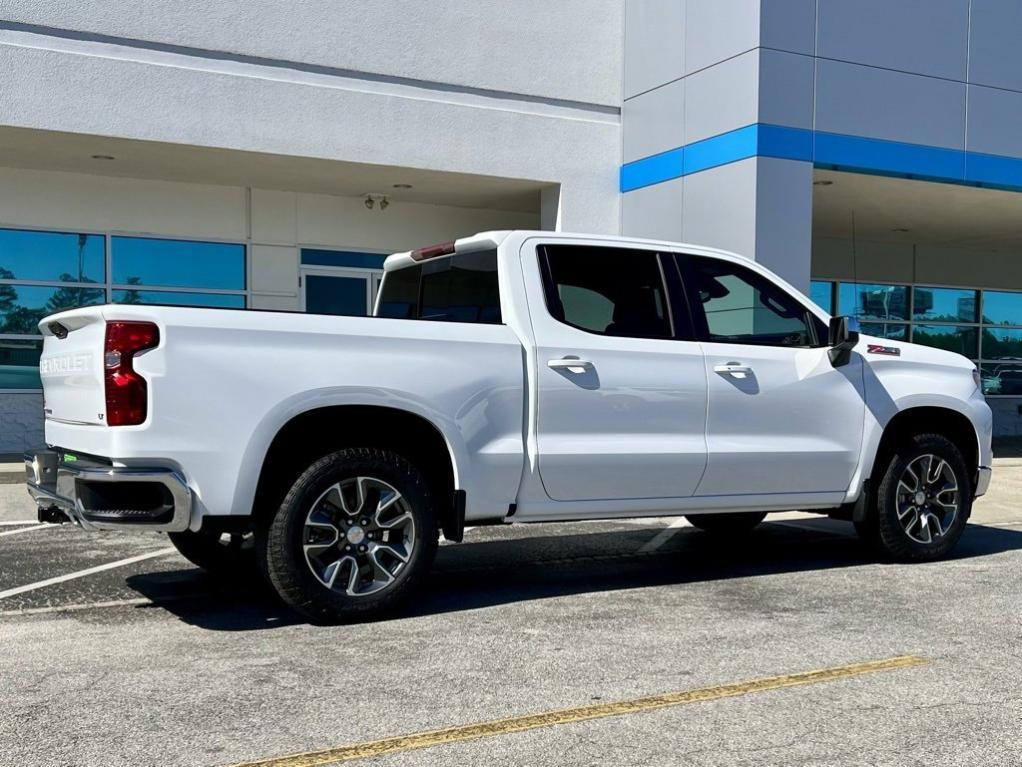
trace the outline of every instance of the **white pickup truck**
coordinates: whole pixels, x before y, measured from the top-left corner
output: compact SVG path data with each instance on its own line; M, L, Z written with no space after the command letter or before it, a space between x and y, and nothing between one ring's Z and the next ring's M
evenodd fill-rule
M48 449L26 454L27 481L44 521L73 521L88 529L164 530L187 559L210 570L236 568L247 544L280 597L313 620L332 621L379 613L403 602L428 573L441 529L448 540L460 541L465 526L685 514L695 526L719 534L741 534L773 511L810 510L853 521L863 537L896 560L933 560L946 554L962 534L974 500L990 482L991 418L973 363L950 352L859 334L853 319L828 316L787 283L747 258L701 247L612 237L519 231L491 232L389 257L372 318L114 304L66 311L41 321L45 342L41 363Z

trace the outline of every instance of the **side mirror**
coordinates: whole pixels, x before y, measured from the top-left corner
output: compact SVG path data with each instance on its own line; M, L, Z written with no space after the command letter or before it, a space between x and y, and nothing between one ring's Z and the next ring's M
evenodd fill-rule
M859 340L859 323L857 319L847 316L836 316L831 318L828 330L829 357L833 366L838 367L848 364L852 350Z

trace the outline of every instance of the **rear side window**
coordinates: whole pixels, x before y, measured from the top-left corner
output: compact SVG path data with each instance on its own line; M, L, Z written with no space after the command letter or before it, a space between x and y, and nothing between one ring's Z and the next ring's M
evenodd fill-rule
M612 336L647 338L671 338L672 332L667 294L658 254L654 251L592 246L550 245L542 249L540 256L547 307L551 315L560 322L596 334Z
M377 314L381 317L469 323L500 324L502 320L500 306L496 250L463 253L428 261L422 264L387 273L382 285Z

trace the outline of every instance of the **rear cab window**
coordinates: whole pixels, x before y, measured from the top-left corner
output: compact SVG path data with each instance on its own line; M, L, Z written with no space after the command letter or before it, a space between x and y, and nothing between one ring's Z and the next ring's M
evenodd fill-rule
M590 333L607 336L658 339L675 339L675 323L683 322L678 332L681 338L689 335L686 318L672 317L669 296L660 254L653 250L601 246L552 244L541 247L539 253L546 305L550 315L559 322Z
M460 253L428 260L422 263L386 272L380 291L377 307L376 316L386 318L486 324L502 324L497 266L497 250L491 249Z

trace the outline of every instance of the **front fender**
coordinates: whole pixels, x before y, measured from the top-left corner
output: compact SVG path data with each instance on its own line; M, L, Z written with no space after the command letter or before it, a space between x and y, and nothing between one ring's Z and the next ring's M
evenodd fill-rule
M859 466L847 491L846 502L854 502L858 497L865 479L871 477L879 446L885 430L892 419L900 413L919 408L940 408L958 413L965 417L973 427L980 466L989 466L991 458L992 414L983 397L977 390L969 372L959 367L945 369L934 366L890 366L891 370L885 370L880 366L867 365L865 369L865 387L866 405L863 443ZM920 383L925 383L934 390L920 391Z

